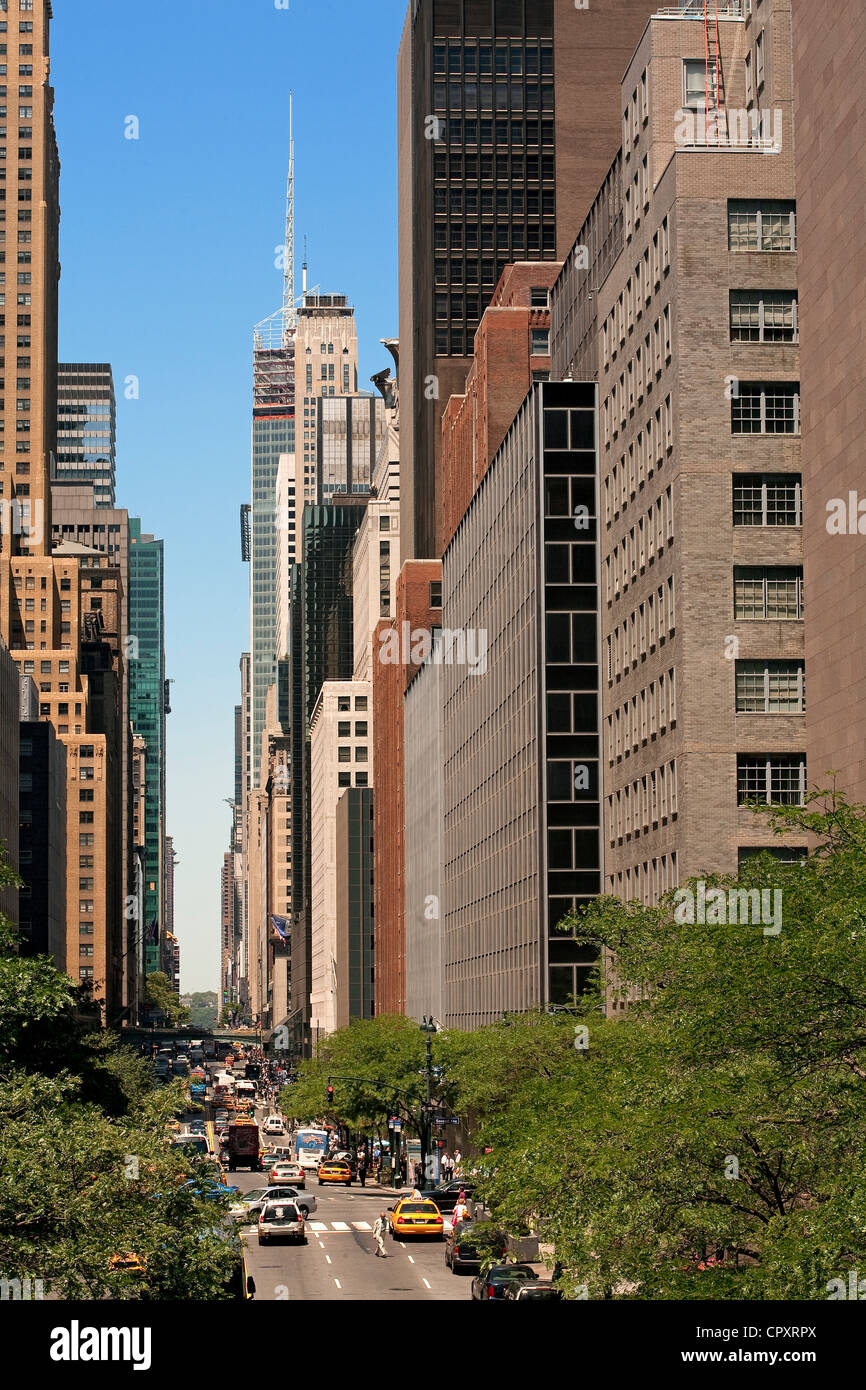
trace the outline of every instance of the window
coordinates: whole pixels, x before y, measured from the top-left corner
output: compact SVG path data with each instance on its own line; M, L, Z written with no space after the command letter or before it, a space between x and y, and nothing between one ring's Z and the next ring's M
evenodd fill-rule
M338 787L344 788L351 786L351 773L347 772L338 772Z
M792 714L804 713L805 706L804 677L804 663L800 660L783 661L737 661L736 666L736 709L737 713Z
M337 704L338 711L350 711L351 707L351 701L349 696L338 697Z
M708 76L706 60L685 60L683 64L683 107L703 110L706 104Z
M803 618L803 567L734 567L734 617L740 620L799 620Z
M784 474L780 475L733 475L733 522L735 526L800 526L802 522L801 478L799 474Z
M534 355L549 355L550 350L549 339L549 330L543 329L531 329L531 353Z
M730 331L731 341L794 342L798 341L798 297L796 291L765 291L755 290L745 291L731 290L730 295Z
M755 45L755 72L756 88L759 90L764 83L765 76L764 67L764 31L762 30L757 37Z
M747 54L745 58L745 83L746 101L747 107L751 107L755 99L751 54Z
M368 707L368 697L359 697L361 696L355 698L355 711L367 711Z
M764 252L794 252L796 248L796 206L793 201L771 200L762 201L728 200L728 222L729 250L733 252L749 251Z
M547 308L549 304L549 290L545 287L531 287L530 292L530 301L531 307Z
M359 763L366 763L368 760L368 747L359 745L355 749L355 761Z
M737 761L737 793L739 806L753 800L769 804L802 805L806 787L806 760L804 755L796 753L784 755L740 755Z
M429 604L430 608L442 608L442 585L441 581L432 581L429 586Z
M766 382L747 382L739 381L738 394L732 397L731 427L733 434L800 434L800 405L799 382L782 381Z
M355 728L355 737L368 737L368 721L356 721Z
M338 721L338 738L351 737L351 721Z
M340 746L338 749L338 762L343 763L351 762L351 748L348 746Z

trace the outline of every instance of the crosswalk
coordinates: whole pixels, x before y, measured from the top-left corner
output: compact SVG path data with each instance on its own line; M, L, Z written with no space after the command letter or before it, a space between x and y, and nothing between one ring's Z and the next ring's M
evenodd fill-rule
M308 1219L306 1223L309 1230L317 1234L328 1233L347 1233L353 1230L363 1232L372 1232L372 1226L368 1221L353 1221L349 1223L337 1220L329 1222L312 1219ZM446 1219L444 1223L445 1230L450 1229L450 1221Z

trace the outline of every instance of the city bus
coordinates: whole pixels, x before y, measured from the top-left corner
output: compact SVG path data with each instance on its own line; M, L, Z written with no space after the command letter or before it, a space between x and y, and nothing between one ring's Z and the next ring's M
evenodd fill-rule
M296 1131L293 1143L296 1160L304 1169L316 1171L327 1152L329 1140L329 1131L317 1128L301 1128Z

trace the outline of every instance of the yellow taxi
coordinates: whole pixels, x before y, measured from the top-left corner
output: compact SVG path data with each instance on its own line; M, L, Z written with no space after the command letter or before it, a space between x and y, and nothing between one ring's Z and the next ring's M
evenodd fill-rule
M140 1256L133 1252L118 1254L111 1257L109 1264L111 1271L138 1274L146 1273L147 1262L146 1257Z
M352 1174L350 1165L346 1162L341 1160L327 1160L320 1164L317 1175L319 1185L327 1183L341 1183L348 1187L352 1181Z
M443 1238L444 1234L443 1216L433 1200L414 1198L403 1198L389 1212L389 1226L392 1236L399 1237L421 1235Z

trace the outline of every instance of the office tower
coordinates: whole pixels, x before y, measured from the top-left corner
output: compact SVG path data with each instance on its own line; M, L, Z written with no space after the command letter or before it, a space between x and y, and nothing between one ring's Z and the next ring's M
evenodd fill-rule
M353 542L364 517L365 498L342 495L330 505L305 506L303 517L303 542L305 715L309 721L324 680L351 679L354 663L352 578Z
M110 565L118 569L121 591L119 649L124 653L119 690L119 723L120 737L121 781L124 789L121 806L121 895L124 901L135 896L134 843L131 819L130 785L132 748L129 732L129 662L127 658L129 626L129 519L127 510L97 505L96 484L92 481L69 482L62 485L52 484L51 536L54 549L72 542L105 555ZM126 931L127 939L123 954L124 1000L128 1019L138 1016L140 973L136 962L140 954L141 923L128 914ZM98 612L100 599L95 593L90 603L92 611Z
M574 374L594 359L599 380L605 827L605 888L619 896L649 903L687 877L708 871L735 872L740 859L760 848L797 856L796 835L776 839L744 803L753 800L797 804L806 786L797 277L789 3L729 8L707 27L702 7L686 4L653 17L623 77L621 106L624 144L575 245L589 249L588 268L571 252L553 294L553 369Z
M442 423L443 540L447 546L533 381L546 380L550 377L550 326L549 291L562 267L560 262L535 263L507 266L476 331L472 361L462 392L451 396L445 407Z
M353 554L353 611L354 679L372 680L374 633L380 621L392 617L395 611L396 586L402 562L400 533L399 434L392 421L380 448L373 479L372 491L355 539Z
M404 693L415 669L428 658L435 628L441 627L442 585L441 561L434 560L411 560L404 562L397 581L393 614L377 623L372 646L372 674L373 706L376 712L373 746L374 797L374 875L376 954L375 1008L378 1013L403 1013L406 1009L405 868L405 836Z
M337 1028L338 991L349 968L348 956L339 954L337 905L340 889L337 873L337 820L339 800L346 788L371 786L373 715L371 705L371 685L367 682L328 680L323 683L310 719L310 851L311 875L310 920L311 1027L314 1041Z
M0 853L4 863L17 872L19 860L19 744L20 695L18 668L0 637ZM18 919L18 890L12 886L0 889L0 912L16 923Z
M519 412L444 554L441 669L443 746L442 943L444 971L444 1023L468 1029L492 1022L505 1011L564 1004L583 987L594 954L556 931L562 916L601 891L599 750L595 389L592 383L536 383Z
M373 872L373 788L353 787L344 791L336 807L336 957L341 966L338 972L336 1026L343 1027L355 1019L371 1019L374 1011L374 935L372 878Z
M793 17L798 233L803 480L804 484L805 654L809 683L806 729L810 785L828 786L828 770L839 772L838 787L851 800L866 802L866 637L863 618L866 611L866 483L862 459L866 366L862 340L866 254L862 206L866 174L866 123L862 102L836 101L840 77L852 94L864 90L863 6L855 0L843 0L833 6L831 25L818 7L793 0Z
M304 504L315 499L316 406L319 398L357 391L357 339L353 309L343 294L304 293L299 310L289 319L283 311L258 326L255 336L250 535L250 588L252 687L252 747L258 751L264 721L267 690L275 682L278 652L277 611L280 548L296 542ZM293 498L278 494L277 480L283 455L296 457L297 486ZM251 772L255 787L259 771L256 752Z
M427 1015L441 1020L444 1015L444 982L442 924L442 813L443 749L441 663L434 658L437 649L441 650L441 635L436 634L430 658L413 673L404 694L403 709L405 860L405 1013L421 1022Z
M22 720L20 727L20 819L19 842L20 873L24 882L20 902L21 954L50 955L63 970L66 962L66 891L67 799L66 752L51 723L37 718L35 709L33 720ZM80 959L84 964L93 950L93 943L82 937Z
M176 935L175 920L175 868L179 860L174 848L173 837L165 835L164 840L164 918L166 931Z
M59 196L59 162L53 116L54 91L50 84L49 36L50 4L39 4L16 24L3 16L1 35L12 56L4 65L8 72L0 78L0 98L18 118L0 155L5 204L0 210L0 244L5 248L7 265L15 264L15 298L9 288L0 317L0 350L7 390L0 406L0 456L6 481L3 498L29 512L29 525L18 526L4 514L2 549L8 554L50 554L50 480L57 421L57 328Z
M59 363L58 368L57 391L57 441L52 480L54 486L92 481L94 488L94 505L99 508L113 508L115 504L116 434L116 405L112 368L108 363Z
M470 363L472 337L505 265L522 259L561 261L579 227L619 143L619 83L653 6L650 0L597 0L582 9L565 0L413 0L407 11L398 61L398 170L401 369L405 404L402 532L407 556L436 557L442 554L439 421L449 396L462 391Z
M129 666L130 718L134 732L146 740L144 835L145 864L144 903L145 973L151 973L160 969L160 933L164 924L163 876L164 872L165 774L167 694L164 637L164 542L142 532L140 518L130 518L129 587Z

